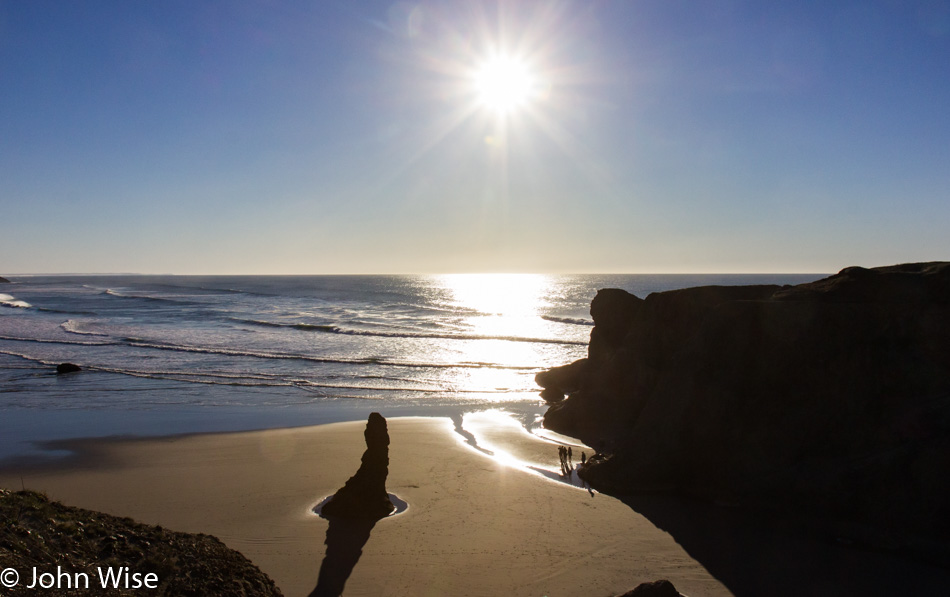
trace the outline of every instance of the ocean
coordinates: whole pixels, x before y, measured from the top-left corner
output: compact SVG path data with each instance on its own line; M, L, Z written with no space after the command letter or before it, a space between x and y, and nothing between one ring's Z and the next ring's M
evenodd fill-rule
M387 416L451 416L488 409L509 413L527 427L535 426L544 407L533 379L537 372L585 357L591 328L590 302L600 287L623 288L643 298L652 292L702 285L795 284L818 279L823 275L578 275L460 274L416 276L8 276L12 283L0 285L0 458L35 456L43 442L74 437L153 435L273 428L362 419L375 410ZM84 368L80 373L55 375L56 364L69 361Z

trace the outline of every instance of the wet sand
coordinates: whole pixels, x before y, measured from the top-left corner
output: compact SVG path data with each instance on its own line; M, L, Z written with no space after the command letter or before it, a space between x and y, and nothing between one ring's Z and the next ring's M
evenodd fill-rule
M667 577L686 596L716 596L732 594L668 534L618 500L558 482L519 466L515 460L538 461L550 453L549 470L557 471L557 448L516 429L499 428L477 418L466 422L465 428L479 437L481 447L494 446L497 458L491 458L464 442L449 419L399 418L388 420L391 440L388 490L408 503L407 511L372 525L345 586L347 596L485 595L538 596L607 596L621 593L643 582ZM66 466L0 471L0 486L19 490L22 484L69 505L98 510L181 531L210 533L247 556L276 581L286 596L304 596L315 588L328 537L328 522L311 513L313 507L341 486L358 468L363 448L363 423L341 423L306 428L151 439L76 440L69 445L79 456ZM504 457L499 447L518 459Z

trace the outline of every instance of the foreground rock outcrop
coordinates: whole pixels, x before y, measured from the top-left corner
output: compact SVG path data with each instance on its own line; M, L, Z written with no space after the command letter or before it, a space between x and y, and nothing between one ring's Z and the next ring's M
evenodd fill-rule
M19 582L14 586L3 589L5 595L47 595L51 596L86 595L130 596L141 594L171 596L193 595L225 597L276 597L282 595L272 580L240 553L229 548L213 536L175 532L98 512L69 507L50 501L43 495L28 491L12 492L0 488L0 568L5 570L4 581L9 584L12 580L7 568L19 572ZM131 574L140 573L139 580L150 574L148 588L127 587L121 580L116 588L111 582L102 587L99 569L119 570L126 566ZM34 566L39 573L64 574L51 588L26 588L32 583ZM79 573L88 578L88 591L83 582ZM65 578L73 585L67 588Z
M385 418L374 412L369 415L364 435L367 447L362 457L360 468L330 500L322 507L321 514L326 517L339 517L355 519L377 519L386 517L395 510L384 485L388 475L388 449L390 441Z
M836 534L881 547L902 548L934 560L950 561L950 343L950 263L921 263L870 269L848 268L829 278L796 286L703 287L656 293L643 300L618 289L600 290L592 304L593 327L588 359L572 369L576 376L553 375L559 388L574 388L567 399L549 407L544 426L579 438L602 452L579 473L595 487L615 494L667 490L730 503L778 509L832 522Z
M681 594L676 590L674 586L670 581L664 579L658 581L642 583L633 589L617 597L680 597Z

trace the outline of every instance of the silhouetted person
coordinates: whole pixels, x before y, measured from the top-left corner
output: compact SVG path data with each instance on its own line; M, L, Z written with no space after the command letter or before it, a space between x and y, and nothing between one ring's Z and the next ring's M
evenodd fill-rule
M581 464L582 466L586 464L586 453L582 451L581 458Z

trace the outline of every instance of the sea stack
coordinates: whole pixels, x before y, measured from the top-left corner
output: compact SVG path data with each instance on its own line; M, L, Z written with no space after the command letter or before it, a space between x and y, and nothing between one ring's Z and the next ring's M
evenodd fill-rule
M0 283L10 283L10 281L8 279L1 277L0 278Z
M326 518L337 517L356 519L377 519L386 517L394 511L395 507L390 500L385 485L388 474L388 447L390 442L386 420L378 413L374 412L369 415L364 435L367 448L362 457L360 468L331 499L322 509L321 514Z
M77 372L81 371L81 367L75 364L71 363L62 363L56 366L56 370L57 374L63 374Z

